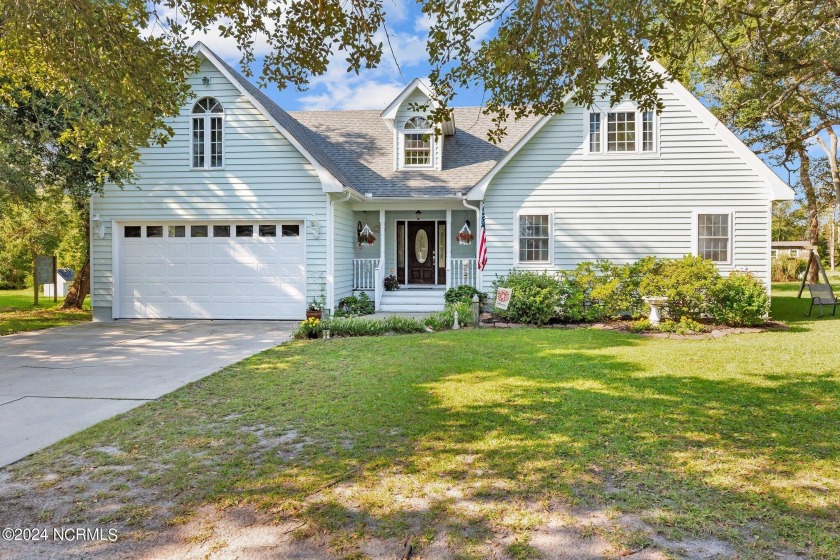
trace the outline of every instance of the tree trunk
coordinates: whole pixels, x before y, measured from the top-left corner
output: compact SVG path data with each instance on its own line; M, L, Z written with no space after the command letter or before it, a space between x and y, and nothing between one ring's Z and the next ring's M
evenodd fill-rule
M61 306L61 309L82 309L85 299L89 293L90 289L90 224L88 207L86 203L77 203L77 209L85 218L86 232L85 239L86 243L85 248L85 260L81 269L76 274L72 285L68 291L64 301Z
M90 290L90 260L89 255L87 255L81 270L77 273L60 309L82 309L84 301Z
M814 188L810 175L810 158L805 149L801 147L797 150L800 161L800 166L799 170L800 180L805 196L807 213L807 228L809 245L818 246L819 240L819 228L818 205L817 193ZM808 283L818 283L817 267L810 267L808 274Z

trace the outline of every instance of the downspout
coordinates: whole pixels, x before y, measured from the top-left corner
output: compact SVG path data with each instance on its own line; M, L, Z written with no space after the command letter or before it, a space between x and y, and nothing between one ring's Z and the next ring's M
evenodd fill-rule
M480 233L481 223L481 208L468 204L466 196L462 196L462 202L463 206L476 212L476 231ZM483 271L479 270L477 264L478 254L476 250L476 281L477 285L476 288L480 291L482 291L483 283ZM481 200L478 204L482 204Z
M329 193L326 193L327 207L327 259L328 307L332 313L335 307L335 240L335 220L334 211L335 203L339 202L343 203L349 201L352 196L352 190L348 188L344 188L343 192L347 196L342 200L334 201Z

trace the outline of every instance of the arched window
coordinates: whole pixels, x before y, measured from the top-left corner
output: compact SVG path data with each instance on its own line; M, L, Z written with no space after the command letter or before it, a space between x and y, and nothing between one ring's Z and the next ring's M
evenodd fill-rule
M417 166L423 167L432 165L434 137L431 123L425 117L415 116L407 120L403 127L403 131L413 131L403 133L403 165L406 167Z
M199 100L194 104L191 117L192 143L192 168L223 168L223 134L224 112L223 106L214 98L207 97Z

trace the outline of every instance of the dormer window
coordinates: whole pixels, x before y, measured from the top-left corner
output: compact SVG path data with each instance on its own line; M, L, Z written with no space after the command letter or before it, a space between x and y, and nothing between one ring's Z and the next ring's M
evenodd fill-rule
M223 167L223 132L224 108L215 98L207 97L197 101L193 107L191 117L191 166L195 169L210 169Z
M403 127L403 167L433 167L434 139L433 125L424 117L417 116L411 118L406 121Z

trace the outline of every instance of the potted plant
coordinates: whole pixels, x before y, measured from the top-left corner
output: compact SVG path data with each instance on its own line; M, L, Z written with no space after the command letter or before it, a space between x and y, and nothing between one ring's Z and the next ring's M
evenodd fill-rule
M399 289L399 282L396 276L392 274L384 279L384 287L386 291L394 291Z
M307 309L306 314L307 319L314 318L321 319L326 302L325 303L325 298L323 295L313 299L309 304Z
M359 246L368 245L373 245L376 239L372 232L369 230L366 232L360 232L358 235L358 242Z

